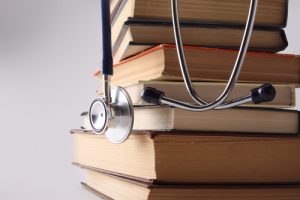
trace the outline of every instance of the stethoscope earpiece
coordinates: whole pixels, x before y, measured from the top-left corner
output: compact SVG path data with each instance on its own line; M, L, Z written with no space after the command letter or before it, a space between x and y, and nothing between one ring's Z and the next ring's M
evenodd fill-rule
M265 84L258 88L255 88L251 90L251 95L252 101L254 104L258 104L260 103L273 101L276 96L276 91L272 84Z
M156 105L160 105L161 104L161 100L165 95L165 93L161 91L151 87L147 87L143 89L141 95L142 100L143 100L148 103Z
M251 90L249 95L237 98L227 102L225 101L232 91L240 73L248 48L254 24L258 4L258 0L251 0L248 17L243 37L237 58L229 80L224 90L218 98L212 102L206 102L198 95L193 86L191 81L186 62L183 47L180 31L180 24L178 14L178 9L177 0L171 0L172 15L173 27L177 51L180 67L185 85L190 95L196 104L192 104L169 98L165 96L164 92L158 90L154 88L145 88L140 97L146 102L156 105L167 105L191 111L201 112L213 109L226 109L246 103L252 102L256 104L259 103L272 101L275 97L276 93L275 89L271 84L266 84ZM91 104L89 111L89 119L94 133L99 134L105 134L108 139L114 143L122 143L127 139L132 130L134 119L134 114L132 102L126 90L121 87L117 87L111 90L109 76L113 75L112 61L111 42L110 4L110 0L101 0L102 18L102 35L103 57L102 63L103 85L104 98L97 97Z

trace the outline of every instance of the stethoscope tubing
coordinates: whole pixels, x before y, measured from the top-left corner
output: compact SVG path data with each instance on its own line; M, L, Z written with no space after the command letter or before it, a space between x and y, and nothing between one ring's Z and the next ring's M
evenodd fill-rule
M257 10L258 0L251 0L246 25L238 55L235 62L232 73L224 90L218 98L214 101L209 103L204 100L198 95L193 86L192 82L190 78L188 67L186 61L182 41L178 11L178 0L171 0L172 14L173 28L175 39L176 46L180 67L185 85L189 93L192 98L198 105L194 105L172 99L165 97L161 98L161 103L162 103L188 110L195 111L206 111L212 109L222 109L231 107L252 101L251 95L246 96L235 99L229 102L223 103L230 94L233 89L235 84L237 81L245 59L254 25Z
M102 30L102 69L101 71L103 75L107 75L112 76L113 74L113 60L112 56L111 39L111 31L110 12L110 1L108 0L101 0L101 4Z

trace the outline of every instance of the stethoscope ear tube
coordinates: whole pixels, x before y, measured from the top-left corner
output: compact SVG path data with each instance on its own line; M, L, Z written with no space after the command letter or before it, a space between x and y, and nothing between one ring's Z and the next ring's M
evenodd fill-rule
M274 98L276 93L274 87L271 85L274 97L266 95L273 98L266 98L265 92L260 93L258 92L253 92L246 96L240 97L230 101L225 102L227 98L230 94L234 87L242 68L245 59L254 25L256 14L257 12L258 0L251 0L249 8L248 16L243 37L235 63L230 77L223 91L218 98L211 102L207 102L202 99L197 93L192 84L189 73L187 64L185 58L182 41L181 35L179 18L178 11L178 4L177 0L171 0L172 20L173 24L173 28L178 58L179 63L184 82L187 89L191 97L197 104L191 104L166 97L164 95L160 95L159 100L154 98L158 92L151 89L143 93L151 95L144 96L145 101L150 100L156 103L164 104L175 107L192 111L199 112L205 111L213 109L223 109L232 107L251 102L258 103Z
M249 95L244 98L239 98L235 100L232 101L234 102L238 101L247 100L249 97L249 103L251 100L254 104L258 104L260 103L273 101L276 96L276 91L273 85L269 84L264 84L259 87L252 89ZM148 87L144 88L141 94L141 97L145 102L156 105L162 105L166 100L170 100L170 98L165 97L165 96L164 92L151 87ZM182 108L185 109L189 110L194 107L189 107L188 104L181 104L187 106ZM227 106L221 107L219 109L229 108ZM177 100L171 100L172 104L173 103L177 102ZM197 110L193 110L191 111L195 111Z

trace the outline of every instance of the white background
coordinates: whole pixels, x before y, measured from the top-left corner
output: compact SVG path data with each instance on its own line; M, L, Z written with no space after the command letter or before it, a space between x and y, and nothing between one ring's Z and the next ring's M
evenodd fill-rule
M100 66L100 27L99 0L84 1L80 0L0 0L0 117L0 199L7 200L16 200L20 199L29 200L74 200L78 199L95 200L99 198L81 188L79 183L82 179L81 170L71 165L72 157L72 138L67 131L72 128L79 128L81 121L79 114L87 109L90 102L98 85L98 81L90 75ZM289 22L286 30L290 45L286 52L300 54L300 45L299 12L300 0L290 0Z

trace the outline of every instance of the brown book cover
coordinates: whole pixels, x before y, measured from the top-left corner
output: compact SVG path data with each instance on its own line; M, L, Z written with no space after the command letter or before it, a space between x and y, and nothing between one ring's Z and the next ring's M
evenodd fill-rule
M230 200L235 199L251 199L256 200L269 198L273 200L277 199L284 200L295 200L300 197L300 183L290 184L267 184L269 185L262 184L258 185L254 184L231 184L227 185L221 184L184 184L176 184L174 185L170 184L166 185L146 183L131 179L127 177L123 177L96 171L85 169L86 173L86 182L82 183L82 186L102 198L107 199L123 199L121 200L130 199L155 199L159 198L168 199L200 199L204 198L208 200L226 199Z
M173 45L160 45L135 56L125 60L118 64L114 65L114 75L111 80L112 84L115 85L126 86L138 83L140 81L159 80L182 81L182 77L176 51L176 47ZM300 57L296 55L284 54L278 54L258 52L248 52L240 75L238 81L239 82L273 83L284 84L300 84ZM194 81L227 81L231 73L238 51L221 49L186 46L185 51L186 58L191 78ZM97 71L94 76L99 76L101 71Z
M160 44L173 44L175 43L172 23L168 21L155 21L136 19L130 19L121 27L119 23L119 32L114 31L113 34L114 41L113 49L114 63L118 63L125 58L132 56L143 51L147 48L153 47ZM200 46L204 47L232 49L239 49L244 31L244 25L221 24L190 23L186 22L181 24L181 33L184 46L185 45ZM254 27L249 46L249 50L271 52L278 52L283 50L287 47L288 43L284 30L275 28L263 27ZM116 33L120 33L117 36Z
M300 137L289 135L277 135L249 134L201 132L157 132L145 131L132 133L128 140L122 144L116 145L109 142L104 135L95 135L87 131L77 130L73 130L74 144L74 164L103 172L110 173L119 176L126 176L144 182L152 183L156 184L181 183L189 184L194 183L202 184L215 183L229 184L236 183L246 183L250 184L257 183L264 184L269 183L295 183L300 182Z
M217 23L244 24L246 21L250 1L244 1L226 0L226 2L217 1L213 2L210 0L186 0L184 1L178 1L178 8L181 21L189 21ZM288 0L265 0L258 2L258 6L256 20L256 25L283 28L287 25L288 7ZM171 20L171 2L168 0L133 0L132 9L129 15L128 14L125 20L129 17L140 19L158 19Z
M217 23L201 22L181 22L181 32L184 45L190 45L214 48L235 49L239 49L245 26L244 24ZM174 43L173 28L172 21L160 20L161 19L154 20L130 18L124 23L124 29L130 29L132 37L131 43L136 44L150 44L154 46L164 43L168 43L170 44ZM249 50L269 52L278 52L284 50L288 46L288 42L284 29L256 25L253 29L251 40L249 44ZM168 41L166 36L161 37L161 34L152 34L153 29L158 29L167 34L170 33ZM227 34L228 33L232 35L236 34L238 39L235 43ZM270 41L269 37L276 38L277 44L265 43ZM189 31L184 31L189 29L197 33L195 38ZM215 41L207 40L210 36L209 35L213 35ZM205 35L210 32L205 40L199 40L205 37ZM185 38L185 34L188 36L193 38ZM228 42L222 43L223 39ZM162 38L167 41L161 41ZM148 37L151 33L152 37ZM217 41L221 41L218 43L214 43ZM170 30L172 31L165 31Z

